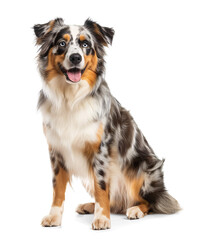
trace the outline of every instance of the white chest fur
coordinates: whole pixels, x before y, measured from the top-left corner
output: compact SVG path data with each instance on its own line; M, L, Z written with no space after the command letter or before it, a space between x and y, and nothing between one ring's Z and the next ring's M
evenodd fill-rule
M86 158L83 153L83 150L85 142L95 142L97 139L97 131L100 125L100 121L96 121L97 113L97 108L99 107L94 99L90 97L85 99L78 104L75 105L73 109L69 106L66 101L62 101L60 106L57 107L48 100L41 108L44 123L46 127L46 136L47 140L51 147L62 154L67 168L73 175L85 178L88 176L88 163Z

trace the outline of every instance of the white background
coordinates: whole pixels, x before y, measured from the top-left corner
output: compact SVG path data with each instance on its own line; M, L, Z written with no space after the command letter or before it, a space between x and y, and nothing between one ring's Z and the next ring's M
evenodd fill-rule
M204 142L204 90L203 86L204 76L204 8L203 1L174 0L168 1L105 1L83 1L79 0L53 1L30 1L1 1L0 12L0 22L1 26L0 49L1 72L0 87L0 144L1 148L0 167L0 239L9 239L115 239L119 238L142 239L184 239L188 237L195 239L203 239L203 204L204 196L203 192ZM78 203L83 203L92 200L82 187L79 180L73 179L73 189L68 186L62 228L44 228L40 226L41 218L48 213L52 199L52 177L46 142L42 132L41 117L36 110L36 104L41 83L36 64L37 47L34 46L34 37L32 26L38 23L44 23L57 17L63 17L67 24L83 24L85 19L89 17L104 26L113 27L116 31L113 42L113 46L108 49L106 78L113 94L132 114L141 129L158 156L166 158L164 169L166 186L169 191L180 203L183 209L180 213L173 215L151 215L139 220L129 221L122 215L112 215L112 229L105 231L91 231L91 224L93 215L79 216L74 212Z

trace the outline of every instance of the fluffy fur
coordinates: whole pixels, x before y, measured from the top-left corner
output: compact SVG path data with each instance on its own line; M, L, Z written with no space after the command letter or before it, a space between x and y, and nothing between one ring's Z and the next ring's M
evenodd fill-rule
M94 219L92 225L92 229L105 229L110 228L110 212L117 213L126 213L127 217L131 219L142 217L151 211L158 213L175 213L180 209L177 202L165 189L162 170L163 160L159 160L131 116L112 95L104 78L104 49L107 45L112 43L114 32L113 28L102 27L98 24L88 19L83 26L69 26L64 24L63 20L58 18L45 24L40 24L33 26L37 39L37 43L40 47L38 58L38 66L43 80L38 105L43 117L43 128L49 147L50 156L53 172L53 204L49 215L42 220L42 226L51 226L60 225L65 197L66 184L71 181L72 175L80 177L86 189L95 199L95 203L80 204L76 211L81 214L94 213Z

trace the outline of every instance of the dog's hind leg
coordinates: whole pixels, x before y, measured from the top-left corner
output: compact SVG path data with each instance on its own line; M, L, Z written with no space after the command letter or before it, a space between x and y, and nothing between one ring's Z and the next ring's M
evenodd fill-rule
M127 209L126 214L126 215L128 219L138 219L144 217L146 214L147 216L148 210L149 212L149 207L145 204L139 204L141 205L131 207Z
M126 215L128 219L138 219L144 217L149 211L149 204L146 200L141 197L141 189L144 183L144 175L142 172L138 177L134 178L127 178L127 183L128 191L130 194L129 198L130 197L133 201L135 203L126 210Z
M93 214L94 212L95 203L84 203L86 204L82 204L78 205L77 209L76 210L77 213L82 214Z

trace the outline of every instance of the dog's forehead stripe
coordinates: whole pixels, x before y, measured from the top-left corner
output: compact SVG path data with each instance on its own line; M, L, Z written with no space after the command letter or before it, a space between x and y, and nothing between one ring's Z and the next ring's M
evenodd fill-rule
M83 37L83 40L88 39L91 41L91 38L89 33L86 29L81 26L73 25L71 25L70 28L70 33L72 37L73 42L79 43L78 42L79 38L81 41Z
M76 40L79 36L81 31L81 27L75 25L71 25L73 26L70 26L70 32L72 36L73 41L75 42Z

